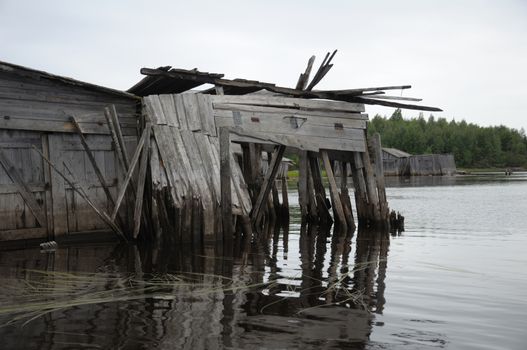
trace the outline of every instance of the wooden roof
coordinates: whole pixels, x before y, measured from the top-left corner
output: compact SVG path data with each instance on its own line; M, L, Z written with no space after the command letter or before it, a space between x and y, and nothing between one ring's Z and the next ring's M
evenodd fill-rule
M106 93L122 97L137 99L137 96L127 92L102 86L85 82L67 77L55 75L50 73L14 64L6 62L0 61L0 73L3 72L29 77L38 80L46 79L73 86L86 88L92 90Z
M196 69L189 70L175 69L170 66L155 68L141 68L140 73L147 76L127 91L140 96L145 96L153 94L169 94L180 93L200 86L204 84L211 84L222 87L225 95L243 95L263 90L289 97L312 99L323 99L392 107L428 111L443 111L439 108L405 103L395 101L405 101L418 102L422 99L416 98L386 95L386 91L409 89L411 85L384 86L348 89L342 90L313 90L313 88L325 75L333 65L329 63L333 57L328 54L309 85L307 81L314 57L310 58L306 72L302 74L295 88L283 87L271 83L242 79L225 79L223 74L203 72ZM206 94L215 94L215 88L200 91Z

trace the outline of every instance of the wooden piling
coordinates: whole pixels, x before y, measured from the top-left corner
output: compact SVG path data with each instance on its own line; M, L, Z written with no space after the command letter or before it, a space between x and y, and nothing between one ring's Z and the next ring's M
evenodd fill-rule
M312 179L313 179L317 212L319 220L324 223L330 223L333 221L329 212L329 202L327 199L322 179L318 158L316 153L312 152L308 152L308 156Z
M220 157L220 175L221 197L222 228L223 232L223 240L224 242L232 240L233 236L232 202L231 177L230 152L230 132L228 128L222 127L219 131Z
M285 146L281 145L276 147L274 153L273 151L271 162L268 169L267 173L264 178L262 186L252 210L251 215L251 220L254 226L258 225L263 213L263 206L269 196L269 193L274 182L284 153L286 148Z
M347 222L340 196L338 190L330 160L327 151L322 151L320 152L328 180L329 184L330 195L335 218L337 219L343 231L347 233Z
M389 222L389 210L386 195L384 176L382 155L381 138L379 133L375 133L370 141L371 151L374 164L374 169L377 188L379 199L379 203L380 217L382 222Z

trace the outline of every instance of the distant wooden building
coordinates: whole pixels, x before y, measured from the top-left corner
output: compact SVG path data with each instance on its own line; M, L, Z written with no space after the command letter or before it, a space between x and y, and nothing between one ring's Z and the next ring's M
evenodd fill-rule
M456 174L456 167L454 157L452 154L435 154L413 155L395 148L383 148L383 153L382 151L384 172L385 176L411 176L446 175L450 176Z

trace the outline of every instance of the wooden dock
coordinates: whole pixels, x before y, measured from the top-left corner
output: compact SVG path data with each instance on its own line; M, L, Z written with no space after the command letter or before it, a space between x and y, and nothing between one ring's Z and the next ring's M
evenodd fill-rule
M147 76L126 93L6 63L0 63L0 235L0 241L24 239L49 240L60 236L111 230L119 239L190 243L196 246L219 241L231 244L235 236L241 234L256 238L263 233L268 222L288 215L287 184L282 160L286 154L297 154L299 161L298 191L302 217L305 221L337 224L342 231L352 231L356 225L389 227L389 211L385 193L380 137L367 138L365 104L371 104L434 111L438 108L405 104L394 100L416 100L385 95L385 91L410 88L406 85L342 90L313 90L330 68L334 53L327 56L309 82L313 57L294 88L279 87L273 84L241 79L229 80L218 74L164 67L140 70ZM357 218L353 217L352 203L348 181L352 177ZM205 84L213 84L212 88L199 91L191 90ZM322 170L327 175L328 189L323 185ZM333 176L338 170L340 178Z

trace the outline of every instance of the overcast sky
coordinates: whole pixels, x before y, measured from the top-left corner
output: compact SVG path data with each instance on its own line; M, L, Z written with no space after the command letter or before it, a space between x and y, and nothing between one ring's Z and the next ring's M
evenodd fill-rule
M217 1L52 1L0 0L0 60L123 90L128 89L140 79L139 68L169 65L174 67L224 73L227 78L243 78L275 83L284 86L294 86L309 57L317 55L316 68L327 51L338 49L333 68L317 88L338 89L388 85L411 84L413 89L403 91L403 96L422 97L423 104L440 107L445 111L434 115L485 125L505 125L519 129L527 127L527 0L475 1L421 1L417 0L377 1ZM369 106L366 111L372 116L376 113L390 115L394 109ZM405 111L404 116L416 116L419 112Z

